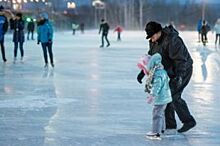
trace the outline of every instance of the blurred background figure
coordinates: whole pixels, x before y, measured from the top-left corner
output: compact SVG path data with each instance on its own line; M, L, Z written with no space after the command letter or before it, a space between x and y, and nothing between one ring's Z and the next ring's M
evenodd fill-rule
M50 61L52 67L54 67L53 56L52 48L53 38L53 28L50 22L49 21L49 17L47 13L41 13L40 16L40 20L38 22L38 27L37 31L38 35L38 39L37 44L40 44L40 42L42 47L45 64L44 67L47 68L48 68L48 61L47 52L49 53Z
M79 26L78 24L72 23L72 34L75 35L75 33Z
M206 20L204 20L202 21L201 34L201 39L203 44L205 45L208 41L207 34L210 30L210 26L208 24Z
M202 19L199 19L199 20L197 24L197 28L198 36L198 42L202 41L201 40L200 38L201 34L202 23Z
M31 32L31 39L34 40L34 36L35 24L32 18L31 18L27 25L27 29L28 33L27 34L27 40L29 40L29 36Z
M24 35L24 31L25 23L23 19L22 18L22 13L18 12L20 13L18 13L10 19L10 26L13 31L13 35L14 49L14 63L16 63L17 58L17 54L18 46L19 46L21 57L21 62L23 61L24 53L23 44L25 40Z
M84 23L80 23L80 30L82 34L84 34L84 30L85 24Z
M121 26L119 25L118 24L114 30L114 32L117 32L117 41L121 41L121 33L123 30Z
M105 47L109 47L110 45L110 43L108 39L108 33L110 28L108 23L103 19L101 19L101 22L99 30L99 35L102 31L101 39L101 43L100 47L104 47L104 37L106 41L107 42L107 46Z
M215 24L214 29L214 30L216 34L215 45L217 45L218 38L219 40L219 46L220 44L220 18L218 18Z
M5 52L4 41L4 36L7 31L8 27L8 21L6 15L5 17L4 7L2 6L0 6L0 40L1 50L3 62L6 62L7 60L5 56Z

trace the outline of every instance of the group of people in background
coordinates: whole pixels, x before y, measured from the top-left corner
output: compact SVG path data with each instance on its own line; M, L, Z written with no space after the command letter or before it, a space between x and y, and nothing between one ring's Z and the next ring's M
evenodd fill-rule
M205 45L208 41L207 35L210 30L211 32L211 27L206 20L201 20L201 18L198 22L197 26L198 36L198 42L202 42ZM213 28L213 33L214 31L216 35L215 40L215 45L217 45L219 44L220 46L220 19L217 19L217 20ZM219 43L217 44L217 43L219 39Z
M100 46L101 48L104 47L104 39L105 39L107 43L106 47L109 47L110 45L110 43L108 39L108 35L110 27L106 20L105 19L101 19L101 23L99 29L99 34L102 33L101 36L101 44ZM117 32L117 41L121 41L121 33L123 30L121 26L119 25L118 24L114 30L114 32Z
M23 62L24 56L24 50L23 45L25 41L25 35L24 31L25 27L25 20L24 22L22 13L18 12L19 13L14 14L9 10L4 9L4 7L0 5L0 40L1 50L3 62L7 62L6 56L5 56L4 35L5 35L7 31L9 26L13 33L14 53L14 58L13 63L16 63L17 59L17 51L19 47L21 58L20 57L21 62ZM40 13L40 18L37 22L37 35L38 33L37 40L37 44L41 44L42 47L45 64L44 68L45 67L48 67L48 59L47 54L49 54L51 67L54 67L53 54L52 48L53 34L53 28L50 22L49 23L49 18L47 13ZM32 18L29 23L28 21L27 28L28 31L27 36L27 40L29 40L29 36L31 33L31 39L34 40L34 36L35 24Z

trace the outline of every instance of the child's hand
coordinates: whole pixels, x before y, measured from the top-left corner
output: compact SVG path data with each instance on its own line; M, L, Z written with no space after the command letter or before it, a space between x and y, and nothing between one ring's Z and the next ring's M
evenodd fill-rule
M147 103L150 104L153 102L154 98L154 96L150 95L147 97Z
M147 75L148 75L148 72L144 65L145 64L143 64L139 62L138 64L137 62L137 67L142 70L143 70L144 74Z
M138 64L137 62L137 67L142 70L145 68L143 64L139 62Z

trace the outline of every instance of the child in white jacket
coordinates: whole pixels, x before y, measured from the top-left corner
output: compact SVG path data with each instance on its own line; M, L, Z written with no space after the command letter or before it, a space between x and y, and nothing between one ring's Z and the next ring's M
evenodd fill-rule
M216 34L215 45L217 45L218 38L219 40L219 46L220 44L220 17L216 22L215 27L214 25L214 30Z

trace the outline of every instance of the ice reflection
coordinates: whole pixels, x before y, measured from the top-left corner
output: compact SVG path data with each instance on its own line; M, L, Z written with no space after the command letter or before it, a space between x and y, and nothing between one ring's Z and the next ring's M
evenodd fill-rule
M194 70L192 80L194 82L193 86L194 90L192 90L192 95L196 97L194 98L199 105L201 105L205 106L210 105L214 103L216 99L216 95L213 91L218 88L219 84L219 81L218 74L216 74L220 65L219 58L219 53L218 55L214 48L209 47L205 46L197 46L197 47L196 51L198 52L193 53L193 57L195 61L194 62Z
M13 90L13 87L8 84L7 81L7 72L8 72L5 64L4 64L1 66L0 75L1 80L0 85L0 89L1 93L4 93L8 95L8 94L12 94Z

